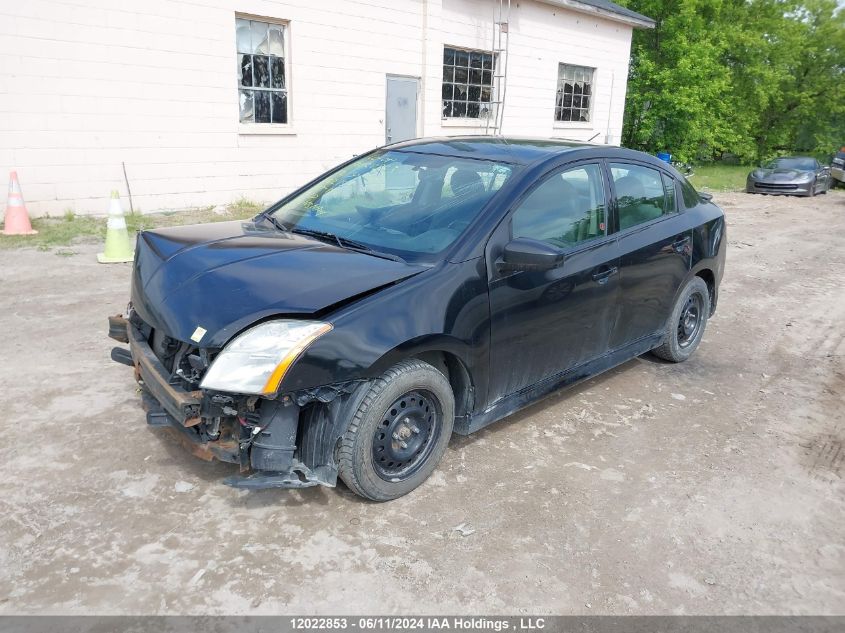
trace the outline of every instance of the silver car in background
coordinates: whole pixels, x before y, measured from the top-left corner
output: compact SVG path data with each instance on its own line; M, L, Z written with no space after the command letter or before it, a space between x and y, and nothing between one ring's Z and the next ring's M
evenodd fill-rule
M834 181L845 184L845 146L843 146L835 155L832 160L831 167L831 176ZM831 182L831 188L836 187L836 182Z
M774 159L754 170L747 177L746 192L751 193L810 196L826 193L831 184L830 168L819 163L814 157L782 157Z

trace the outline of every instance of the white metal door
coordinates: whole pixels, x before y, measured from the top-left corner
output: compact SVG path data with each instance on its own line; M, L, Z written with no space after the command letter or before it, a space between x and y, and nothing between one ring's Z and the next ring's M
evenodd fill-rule
M386 91L386 113L385 117L386 135L385 139L386 143L393 143L417 137L417 100L419 80L415 78L396 76L387 76Z

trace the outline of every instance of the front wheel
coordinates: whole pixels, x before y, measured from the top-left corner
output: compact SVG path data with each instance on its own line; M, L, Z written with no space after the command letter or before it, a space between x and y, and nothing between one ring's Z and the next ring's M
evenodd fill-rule
M711 309L710 294L707 284L699 277L693 277L684 287L679 295L666 327L664 342L661 346L653 350L654 355L672 362L681 362L687 360L699 345L704 332Z
M342 438L338 454L339 476L353 492L372 501L385 501L397 498L415 489L433 472L447 448L454 422L454 396L447 378L430 364L418 360L406 360L392 367L372 383L370 389Z

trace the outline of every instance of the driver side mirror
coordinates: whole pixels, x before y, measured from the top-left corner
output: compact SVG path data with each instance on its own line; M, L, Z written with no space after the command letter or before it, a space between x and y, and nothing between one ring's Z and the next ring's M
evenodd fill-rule
M545 271L558 267L564 262L564 255L561 251L545 242L525 237L521 237L513 240L505 246L502 256L497 262L497 266L500 271Z

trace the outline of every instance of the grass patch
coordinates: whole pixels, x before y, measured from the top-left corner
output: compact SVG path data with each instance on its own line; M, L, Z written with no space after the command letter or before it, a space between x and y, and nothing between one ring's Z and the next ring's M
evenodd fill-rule
M696 166L694 174L689 180L697 189L722 192L733 191L744 191L747 176L754 167L738 165L706 165L704 166Z
M33 228L38 231L38 235L26 236L8 236L0 234L0 248L36 247L40 250L51 250L55 248L69 246L75 243L100 242L105 240L106 230L106 218L77 215L72 211L66 211L62 217L37 218L32 220ZM139 231L153 228L236 220L251 218L263 209L263 205L245 198L241 198L232 204L224 207L207 207L175 212L168 212L144 215L140 213L126 213L126 223L131 235ZM62 251L61 255L68 255L70 251Z

